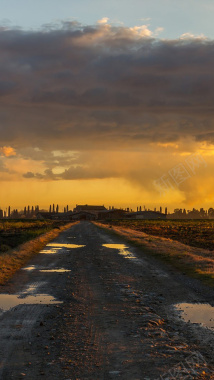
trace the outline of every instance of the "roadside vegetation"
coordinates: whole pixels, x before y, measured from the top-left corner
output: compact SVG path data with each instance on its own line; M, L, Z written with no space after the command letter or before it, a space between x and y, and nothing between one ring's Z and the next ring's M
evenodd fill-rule
M59 233L75 224L76 223L69 223L62 221L55 221L47 220L43 221L35 220L26 220L22 221L18 220L2 220L0 223L0 285L4 285L8 279L12 277L14 273L24 265L25 265L30 258L37 253L50 241L57 237Z
M195 278L199 279L209 286L214 287L214 220L195 221L179 221L140 220L136 221L122 220L112 220L96 224L125 237L127 241L133 242L144 249L145 253L155 256L165 262L169 263L175 268Z
M61 226L66 224L66 222L47 220L42 221L38 220L26 220L22 221L18 220L0 220L0 253L6 252L10 249L12 249L23 243L36 237L55 228L59 228Z
M203 248L207 249L212 250L214 249L214 220L116 220L114 221L103 222L109 224L116 226L133 229L137 231L143 232L150 235L162 237L169 238L194 247Z

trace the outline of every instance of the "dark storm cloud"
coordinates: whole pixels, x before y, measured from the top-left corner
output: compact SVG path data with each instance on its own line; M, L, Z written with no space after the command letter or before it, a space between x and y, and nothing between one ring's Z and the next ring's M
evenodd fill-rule
M193 137L199 141L206 140L213 142L214 96L214 42L200 39L163 41L153 39L133 29L104 25L84 27L77 23L64 23L60 29L53 25L47 25L42 31L26 32L18 30L0 30L0 116L1 120L0 131L2 144L9 143L16 148L36 146L52 150L57 148L72 149L83 149L111 144L118 147L127 144L135 144L141 141L153 141L170 142L185 137Z
M104 171L102 167L98 168L95 168L91 166L85 167L77 166L79 167L71 167L65 170L61 173L60 174L56 174L50 169L45 169L44 174L29 172L23 174L23 177L29 179L33 178L47 180L80 180L95 179L114 178L119 177L121 173L118 171L111 168L105 168L105 170Z

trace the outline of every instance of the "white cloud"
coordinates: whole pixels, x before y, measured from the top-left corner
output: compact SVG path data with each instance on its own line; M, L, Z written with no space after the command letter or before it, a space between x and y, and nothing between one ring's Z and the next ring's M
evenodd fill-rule
M181 40L205 40L209 39L203 34L197 35L195 35L191 33L188 32L183 34L180 37Z
M107 24L109 20L109 18L107 17L103 17L103 18L97 21L97 23L103 25L103 24Z
M164 28L162 27L157 27L154 32L154 35L157 36L164 31Z
M135 35L141 37L150 37L152 36L152 32L153 31L149 30L148 25L142 25L140 26L135 26L128 29L134 34L132 35Z

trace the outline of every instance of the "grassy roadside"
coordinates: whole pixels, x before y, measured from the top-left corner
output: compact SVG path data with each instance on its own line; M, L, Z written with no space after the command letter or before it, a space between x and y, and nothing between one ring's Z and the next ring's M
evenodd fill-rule
M96 225L111 232L124 237L126 241L134 244L143 249L144 253L151 255L170 265L183 273L184 273L191 277L198 279L206 285L214 289L214 251L207 250L201 248L191 247L180 242L165 238L152 236L132 229L99 223L97 222L92 222Z
M42 249L43 249L46 244L55 238L63 231L78 223L79 222L74 222L58 227L47 232L37 237L18 246L14 249L12 249L0 255L0 285L4 285L14 274L18 270L27 263L27 261L35 255Z

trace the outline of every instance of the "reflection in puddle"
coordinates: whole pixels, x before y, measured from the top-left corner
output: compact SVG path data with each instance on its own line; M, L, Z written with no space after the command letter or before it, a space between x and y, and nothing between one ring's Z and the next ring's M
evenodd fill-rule
M24 296L22 295L21 295L0 294L0 312L2 312L7 311L16 306L26 304L57 304L62 303L62 301L58 301L53 297L50 296L46 294L40 294L28 296L24 298L20 298Z
M198 304L184 303L180 303L182 304L173 305L175 306L177 310L181 312L182 320L183 318L185 322L197 323L202 325L203 326L214 329L214 307L208 304Z
M38 268L34 265L33 265L31 266L30 266L22 268L22 270L30 271L35 270Z
M42 272L49 272L47 273L51 272L49 273L53 272L54 274L54 272L58 273L71 272L71 270L63 269L65 268L61 268L59 269L51 269L47 270L49 269L43 269L39 271Z
M40 251L40 253L49 254L53 254L58 252L56 251L63 249L59 247L60 248L49 249L45 249Z
M22 270L31 271L35 270L39 270L39 272L53 272L60 273L69 272L72 270L68 270L64 268L47 269L40 269L38 268L40 267L36 266L33 265L28 267L22 268ZM35 293L35 287L31 287L31 291L33 289Z
M105 244L101 245L107 248L118 249L120 250L123 249L123 250L128 248L126 245L122 244Z
M143 264L143 260L139 258L129 251L127 246L123 244L104 244L101 246L112 249L116 249L120 251L118 253L126 258L131 260L136 263L141 265Z
M54 247L69 248L78 248L85 247L85 245L68 244L64 243L65 244L56 243L51 243L47 244L47 247ZM56 248L54 249L58 249L60 248Z
M32 294L36 295L35 294L41 286L46 286L47 282L43 281L42 281L35 283L28 286L27 286L26 290L22 291L22 292L19 296L20 298L24 297L28 294Z

